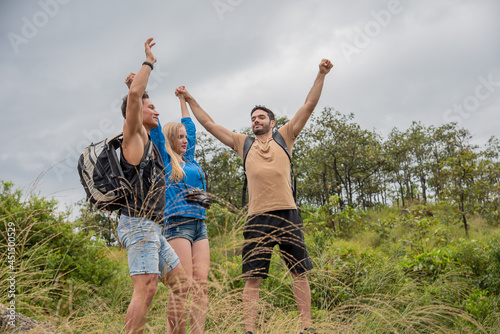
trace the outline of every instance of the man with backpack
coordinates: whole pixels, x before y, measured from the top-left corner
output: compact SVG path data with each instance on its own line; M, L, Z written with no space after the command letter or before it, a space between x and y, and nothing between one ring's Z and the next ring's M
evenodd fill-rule
M311 326L311 295L306 273L313 268L305 246L302 220L296 206L293 195L290 176L290 159L273 134L275 124L274 113L266 107L257 106L251 110L252 129L255 135L255 139L246 153L245 147L246 135L235 133L214 122L189 93L183 85L176 89L176 95L183 94L193 113L202 126L224 144L235 150L245 162L245 168L248 181L249 202L248 207L248 217L244 231L245 245L243 249L243 274L246 279L243 295L243 306L246 334L253 334L256 319L260 285L263 279L267 278L273 248L277 243L280 248L280 255L286 263L292 276L294 293L302 326L302 333L316 333ZM333 66L329 60L322 59L315 82L306 99L305 103L288 123L278 130L290 153L297 137L311 115L320 98L325 77Z
M167 307L167 320L173 333L185 333L186 327L185 301L186 295L186 278L184 270L175 252L162 235L162 223L164 219L166 185L163 162L159 150L150 139L149 132L158 126L158 113L145 91L151 71L156 60L151 50L154 44L151 37L145 44L146 60L132 82L129 92L122 105L122 112L125 119L123 129L123 139L121 147L121 165L125 179L129 182L132 191L127 194L125 203L122 208L117 230L119 240L127 250L129 270L134 288L131 301L126 314L126 333L142 333L146 322L146 314L156 292L159 279L172 289Z

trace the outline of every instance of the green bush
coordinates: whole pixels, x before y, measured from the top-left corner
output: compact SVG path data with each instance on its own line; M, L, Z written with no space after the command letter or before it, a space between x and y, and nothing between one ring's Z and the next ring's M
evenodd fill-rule
M500 295L500 236L497 235L488 242L486 250L486 254L488 261L488 267L483 282L485 289L488 289L492 294Z
M94 240L92 233L80 229L78 224L65 222L69 213L59 213L57 207L57 201L30 194L26 200L21 199L23 195L21 190L14 190L12 183L2 181L0 192L0 243L1 247L0 258L3 267L6 263L8 240L7 236L8 226L13 224L15 228L16 239L15 244L15 272L19 278L17 282L18 302L27 308L40 307L55 311L62 312L60 300L65 299L71 300L72 305L68 307L67 311L77 307L78 303L83 302L95 293L101 294L108 294L107 290L101 288L109 285L112 278L116 275L118 264L109 260L106 256L107 250L99 240ZM2 268L3 276L7 275L6 268ZM7 295L2 294L2 299Z
M471 314L478 320L482 321L490 314L492 310L498 310L498 304L497 306L498 298L491 296L487 290L476 289L468 296L464 302L464 309Z
M206 210L206 218L207 230L209 238L210 239L218 236L222 236L236 229L240 229L243 225L246 220L245 212L241 211L237 211L229 210L228 207L222 205L217 203L214 203L209 210Z
M452 267L453 260L450 254L450 250L446 248L439 249L434 247L433 249L409 256L403 258L400 264L409 274L413 274L413 276L426 281L431 282L435 281Z

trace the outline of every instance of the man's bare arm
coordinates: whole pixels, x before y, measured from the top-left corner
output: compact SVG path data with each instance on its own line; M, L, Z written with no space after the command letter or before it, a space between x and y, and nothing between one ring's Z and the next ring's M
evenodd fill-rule
M151 71L150 67L146 65L143 65L131 82L127 100L126 117L123 128L123 140L122 147L124 155L127 161L132 164L138 164L143 154L144 148L147 142L147 133L143 125L142 97L145 91ZM156 62L156 59L151 51L151 47L156 44L152 42L153 38L149 38L145 43L146 60L152 64Z
M182 95L184 96L185 100L189 105L193 114L201 125L209 132L218 139L224 144L234 149L233 132L214 122L214 121L200 106L196 101L189 93L184 86L181 86L176 89L175 93L177 96Z
M322 59L319 65L319 71L313 86L310 91L306 99L305 103L297 112L292 119L293 128L293 132L294 136L298 136L298 135L305 125L310 117L316 106L320 98L323 87L325 77L329 72L333 65L328 59Z

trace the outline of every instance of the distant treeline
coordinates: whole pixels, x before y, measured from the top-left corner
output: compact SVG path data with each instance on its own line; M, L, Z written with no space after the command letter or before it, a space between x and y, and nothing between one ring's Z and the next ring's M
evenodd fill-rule
M319 206L329 204L333 196L337 196L341 209L347 207L365 209L387 204L404 207L417 203L421 204L449 202L467 228L467 214L480 214L494 224L500 222L500 140L492 136L484 147L473 145L471 133L453 122L439 126L425 126L419 122L413 122L408 130L393 129L386 139L374 131L363 129L354 120L354 114L345 115L328 107L311 118L295 143L293 153L293 166L297 188L297 204ZM237 206L241 206L241 196L244 177L241 161L237 154L223 145L211 136L201 132L198 136L196 157L206 174L208 191ZM283 117L276 120L278 128L289 120ZM252 129L247 128L240 132L250 134Z

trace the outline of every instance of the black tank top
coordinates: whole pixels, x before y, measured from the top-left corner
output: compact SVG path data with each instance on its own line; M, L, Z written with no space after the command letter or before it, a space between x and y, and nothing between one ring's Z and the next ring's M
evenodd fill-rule
M153 159L149 160L143 171L142 182L139 173L139 165L133 165L127 162L122 151L120 162L125 177L131 184L133 190L132 194L127 196L125 205L121 210L121 214L133 217L144 217L162 224L164 218L166 185L163 162L158 149L155 144L151 142L153 146Z

